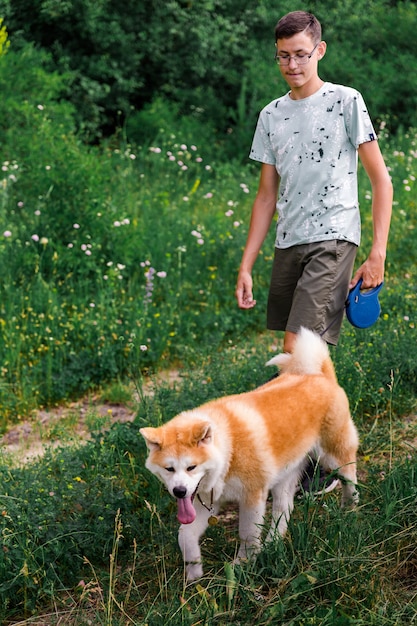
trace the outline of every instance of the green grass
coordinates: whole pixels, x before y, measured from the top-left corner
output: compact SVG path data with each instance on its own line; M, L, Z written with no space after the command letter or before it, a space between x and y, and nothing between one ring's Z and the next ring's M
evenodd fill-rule
M60 144L60 159L40 142L22 163L7 161L3 166L3 207L7 229L0 238L0 257L2 264L0 319L0 429L35 407L56 403L116 379L139 376L141 372L188 361L189 346L196 342L217 346L232 338L263 329L265 304L273 244L273 228L255 268L256 309L249 313L238 310L234 298L234 285L247 230L250 209L257 182L257 171L248 166L215 164L204 158L204 149L195 146L185 147L176 137L163 138L154 149L111 148L86 150L71 137ZM392 370L413 385L416 295L413 256L416 220L415 180L416 164L416 139L414 135L397 139L405 144L404 150L392 150L389 138L381 141L394 180L396 196L387 269L387 285L381 296L383 316L378 326L377 349L389 360L385 345L393 356ZM369 248L371 232L369 194L366 181L362 180L363 243L358 258L358 263ZM362 333L352 339L357 343L369 335Z
M201 357L199 367L182 371L182 380L173 387L162 382L153 395L144 397L135 423L114 425L108 430L95 430L92 441L84 445L51 449L44 458L20 469L4 462L1 468L0 524L3 546L0 556L0 615L4 623L20 618L30 625L32 614L44 624L106 624L277 624L413 624L416 609L417 467L415 451L416 419L407 425L396 416L377 416L370 427L368 414L358 411L355 417L361 436L359 463L361 502L356 512L340 512L338 494L333 492L316 501L298 500L286 539L277 538L253 563L232 569L231 563L237 548L237 517L235 507L228 508L215 529L209 529L202 543L206 575L197 585L186 586L176 536L178 528L175 503L155 478L144 468L146 450L138 431L143 424L158 423L182 410L216 396L254 387L266 378L264 363L273 347L269 335L262 335L256 340L240 342Z
M208 343L223 341L224 337L261 325L261 311L248 318L234 304L233 286L246 231L242 223L246 221L250 197L240 185L254 178L247 169L215 172L197 150L184 149L173 139L161 152L142 150L134 161L128 148L79 153L81 161L72 180L68 178L68 150L75 147L62 145L63 162L46 171L44 182L36 181L36 190L26 164L19 165L17 183L9 183L13 164L5 165L6 208L8 229L0 239L0 255L3 265L0 318L1 343L0 402L3 424L40 405L55 403L109 381L183 359L189 344L205 336ZM34 210L31 198L47 189L52 191L42 198L42 208ZM185 172L177 162L190 162ZM43 167L53 159L42 155ZM259 287L265 291L267 280L264 276ZM170 162L167 153L175 154L176 161ZM80 166L84 174L79 181Z
M237 310L234 288L259 169L236 162L220 163L214 146L183 143L180 130L162 129L152 146L127 146L122 139L96 147L85 147L71 130L71 114L50 101L41 83L19 108L6 98L1 100L3 152L0 179L0 213L4 230L0 233L0 432L39 409L103 388L109 401L126 402L126 382L135 386L141 400L136 422L111 426L92 411L86 420L93 440L76 447L69 445L73 418L54 426L47 437L68 443L23 467L4 454L1 462L0 527L0 620L5 623L140 625L193 624L274 624L399 625L416 623L416 438L417 354L416 331L417 289L416 207L417 132L380 139L396 190L385 286L381 293L382 317L372 329L358 332L345 323L339 345L332 353L341 385L346 389L361 438L359 461L362 500L357 513L340 513L334 492L320 502L298 502L287 539L275 541L255 562L234 570L230 565L236 549L236 517L232 509L202 542L207 574L198 585L186 587L176 538L177 526L173 501L144 467L145 446L137 431L143 424L156 424L215 396L249 390L266 379L264 364L280 341L264 332L265 305L273 247L272 229L254 270L257 306L251 313ZM369 185L360 171L363 238L358 264L369 249L371 234ZM161 383L152 397L143 393L144 377L172 367L178 368L182 379L173 386Z
M18 126L21 132L6 136L0 178L0 212L4 229L0 235L0 363L0 431L34 408L57 403L118 379L137 378L140 374L180 362L189 364L189 348L194 342L217 347L230 338L262 331L274 236L272 228L254 271L257 307L249 313L238 309L234 297L235 281L246 237L251 205L257 187L258 167L238 162L221 163L212 145L183 144L181 123L176 131L162 127L152 146L129 146L121 139L87 148L71 130L69 112L41 92L42 83L19 111L3 110L11 128ZM382 353L388 345L396 357L392 369L395 375L413 379L413 349L404 355L403 346L415 346L416 265L413 260L416 219L416 132L391 137L381 136L381 144L395 185L395 207L387 266L387 285L381 296L384 314L379 327L378 347ZM360 197L363 222L363 242L358 257L359 263L370 248L371 228L369 181L360 171Z

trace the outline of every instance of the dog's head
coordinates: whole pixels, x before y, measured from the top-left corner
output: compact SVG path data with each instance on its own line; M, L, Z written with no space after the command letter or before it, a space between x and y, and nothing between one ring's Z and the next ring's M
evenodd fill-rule
M139 429L145 440L149 453L146 462L146 467L164 483L170 494L177 498L178 508L178 519L183 525L194 521L196 514L193 504L194 499L201 481L213 466L213 461L210 456L210 451L213 435L213 425L206 419L189 420L184 413L159 428L147 427Z

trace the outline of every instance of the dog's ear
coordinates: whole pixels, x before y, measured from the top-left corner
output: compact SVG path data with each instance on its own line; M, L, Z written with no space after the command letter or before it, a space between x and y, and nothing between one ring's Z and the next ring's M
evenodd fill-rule
M160 435L158 435L158 429L150 427L140 428L140 432L144 438L147 446L150 451L160 450L162 442Z
M195 442L198 446L202 446L211 443L212 439L212 425L207 422L202 422L195 425L193 432L193 437Z

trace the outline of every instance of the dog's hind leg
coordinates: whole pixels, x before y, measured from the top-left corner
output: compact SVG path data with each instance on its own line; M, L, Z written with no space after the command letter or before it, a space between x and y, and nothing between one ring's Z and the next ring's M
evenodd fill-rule
M356 462L356 455L359 442L357 432L353 422L349 415L339 429L335 429L326 432L324 437L322 437L321 445L323 453L320 457L321 462L331 470L337 471L341 479L342 487L342 496L341 507L352 506L358 503L359 497L357 485Z
M341 507L355 506L359 501L359 496L357 484L356 465L355 455L350 454L348 455L338 455L336 456L325 454L320 457L320 462L332 471L336 471L339 476L342 487L342 492Z
M331 469L336 469L340 477L342 486L342 492L341 507L355 506L359 501L359 496L357 482L356 455L358 444L356 429L351 421L349 430L351 431L342 450L339 449L334 465Z

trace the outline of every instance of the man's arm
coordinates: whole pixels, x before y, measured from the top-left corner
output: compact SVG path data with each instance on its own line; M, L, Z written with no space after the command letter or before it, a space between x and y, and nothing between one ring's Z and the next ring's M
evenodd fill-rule
M358 149L359 157L371 182L372 192L373 243L368 257L364 263L359 267L351 281L349 288L353 288L361 277L363 280L363 288L376 287L384 281L384 269L392 209L393 189L391 179L385 164L377 141L370 141L360 145Z
M276 209L276 205L279 182L279 178L275 166L267 164L262 164L259 185L256 197L253 204L248 236L239 271L235 293L239 307L243 309L249 309L254 307L257 301L253 299L252 285L252 269L269 229Z

